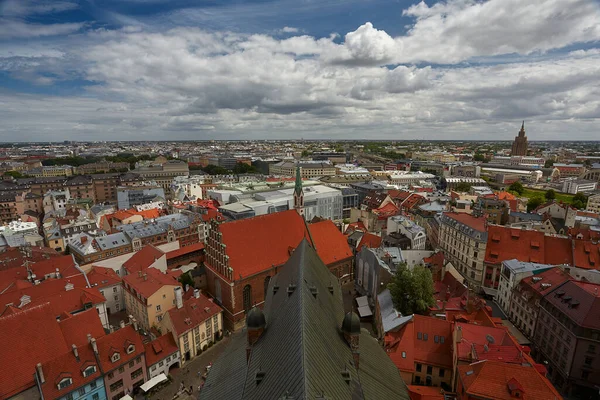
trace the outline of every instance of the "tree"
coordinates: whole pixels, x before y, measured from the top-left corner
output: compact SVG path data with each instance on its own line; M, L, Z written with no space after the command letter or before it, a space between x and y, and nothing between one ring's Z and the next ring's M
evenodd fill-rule
M556 199L556 192L552 189L550 189L546 191L544 197L545 195L546 200L548 200L548 201Z
M473 158L474 162L475 161L483 162L485 160L485 156L481 153L476 153Z
M534 198L530 198L527 204L527 212L530 212L545 202L544 201L541 197L532 197Z
M513 182L509 187L509 191L512 191L516 193L520 196L524 193L524 188L521 182L517 181L515 182Z
M190 272L186 272L180 276L179 281L183 286L185 289L186 285L189 285L190 288L194 288L194 281L190 274Z
M243 163L238 163L234 166L233 171L236 174L254 173L257 173L258 171L254 166Z
M582 193L578 193L576 194L575 194L571 201L571 205L576 208L578 209L582 209L586 207L587 203L587 197Z
M26 175L23 175L21 172L17 171L7 171L2 175L6 176L10 176L16 179L26 177Z
M411 270L404 264L400 264L397 269L396 273L388 285L396 310L404 315L417 314L428 314L428 308L435 304L433 293L433 281L431 272L428 268L418 265Z
M456 185L455 190L459 192L468 192L471 188L471 184L465 182L461 182Z
M232 172L222 167L210 164L203 168L202 169L203 171L211 175L226 175L231 173Z

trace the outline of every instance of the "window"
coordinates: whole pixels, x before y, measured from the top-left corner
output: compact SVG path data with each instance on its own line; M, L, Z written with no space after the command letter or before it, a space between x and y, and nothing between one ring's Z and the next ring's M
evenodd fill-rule
M64 378L59 382L58 387L59 390L63 389L71 385L72 383L72 379L70 378Z
M96 389L97 385L96 381L94 381L90 383L90 388L93 389L91 390Z
M67 400L73 400L73 395L74 394L70 393L66 395L65 398Z
M111 358L112 362L115 362L120 360L120 354L116 352L114 353L113 354Z
M159 362L159 367L162 367L164 364L164 362L162 361Z
M445 341L445 337L441 336L440 337L440 342L442 345Z
M590 366L591 366L593 362L593 358L591 357L587 357L587 355L584 359L584 364Z
M445 374L445 370L442 368L440 368L439 371L439 377L444 377Z
M93 393L92 400L99 400L99 395L100 394L96 393L94 395Z
M252 298L251 287L250 285L246 285L243 290L243 302L244 310L247 312L251 309L252 305Z
M592 344L591 344L589 345L588 346L588 350L586 351L593 353L595 353L596 349L596 346Z
M110 385L110 391L112 392L121 388L122 386L123 388L123 381L121 378L120 380Z
M136 363L140 363L141 361L141 357L138 356L135 361Z
M423 335L423 340L426 341L428 340L428 335L429 334L425 333Z
M417 333L417 338L418 340L422 340L422 333L420 332Z
M142 368L139 368L131 374L131 378L132 380L137 378L137 377L141 376L143 372Z
M153 366L152 366L151 370L153 373L156 369L156 365L155 365Z
M420 376L415 376L415 384L420 384L421 381Z
M401 354L402 356L402 358L406 358L406 352L403 351Z
M589 377L590 371L585 370L583 371L582 371L581 375L582 379L587 380Z
M127 349L127 354L130 354L134 352L135 350L135 346L132 344L130 344Z
M80 396L86 395L85 394L85 387L83 387L79 389L78 392Z
M434 337L434 342L437 343L439 342L439 337L440 336L436 335Z
M417 372L421 372L422 368L422 365L418 363L416 365L416 370Z
M108 375L108 379L113 379L114 377L114 373L112 372L111 371Z
M129 362L129 367L132 368L135 364L133 360Z
M117 287L113 287L113 293L117 293Z
M430 375L432 374L432 366L427 366L427 374Z
M91 367L87 367L83 372L83 376L85 377L89 377L87 376L91 375L96 372L96 367L94 366L89 366Z
M119 369L119 373L123 373L124 372L124 368L122 365Z
M161 305L157 305L156 307L156 311L161 311Z

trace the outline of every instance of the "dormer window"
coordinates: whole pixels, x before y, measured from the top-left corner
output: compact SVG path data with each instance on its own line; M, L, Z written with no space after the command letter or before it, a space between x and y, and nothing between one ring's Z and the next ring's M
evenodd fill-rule
M88 366L83 372L83 376L86 377L87 377L95 373L96 371L96 366Z
M120 360L120 354L117 352L115 352L111 357L111 361L114 362L116 362Z
M127 354L131 354L132 353L135 351L135 346L132 344L130 344L127 348Z
M64 378L59 382L57 386L59 390L61 390L68 387L72 385L72 380L69 376L69 378Z

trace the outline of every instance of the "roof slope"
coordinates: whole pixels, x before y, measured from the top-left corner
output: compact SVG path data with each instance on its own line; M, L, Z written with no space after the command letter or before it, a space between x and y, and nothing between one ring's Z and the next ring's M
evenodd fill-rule
M354 368L351 351L340 332L344 311L341 290L336 278L332 275L306 240L302 240L280 273L271 279L267 295L265 309L267 327L257 342L253 345L248 364L244 350L245 338L240 335L225 352L224 358L215 364L201 393L200 399L226 398L231 399L277 399L286 394L295 399L313 399L323 395L331 399L408 399L407 390L396 369L374 339L363 331L360 336L360 367L358 371ZM259 369L264 375L262 382L257 386L255 378ZM350 375L350 384L345 382L341 372L347 370ZM295 285L294 289L288 292L289 285Z
M552 292L545 295L545 298L552 304L576 323L584 327L595 329L600 329L600 285L591 283L569 280Z
M326 220L319 222L310 224L309 227L310 232L319 257L327 265L331 264L353 257L353 254L347 241L346 237L342 234L331 220Z
M545 378L533 367L494 361L483 361L469 365L462 365L458 366L459 379L462 381L464 388L468 395L483 398L505 400L511 400L515 398L511 396L509 388L509 383L514 385L515 381L523 388L524 396L527 400L544 400L555 399L560 400L562 398L549 381Z
M35 365L39 362L44 363L69 350L49 305L43 304L11 315L0 317L0 341L3 349L0 353L0 398L8 398L34 385L33 377L35 372Z
M98 313L96 309L90 309L74 315L70 315L58 322L60 328L67 344L69 345L83 346L88 344L88 340L87 335L90 334L97 339L104 336L105 332Z
M205 296L200 294L198 298L194 297L184 300L182 308L174 308L167 310L176 334L179 336L188 331L200 325L205 323L206 320L223 311L220 307Z
M138 271L143 271L148 268L155 262L165 254L164 252L150 244L145 246L137 252L122 265L130 274L132 274Z

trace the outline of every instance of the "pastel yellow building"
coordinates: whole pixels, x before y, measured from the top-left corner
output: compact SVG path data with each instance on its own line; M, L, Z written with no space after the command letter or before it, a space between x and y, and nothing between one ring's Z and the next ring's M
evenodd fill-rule
M193 291L193 295L184 302L181 296L176 297L176 307L168 311L165 318L165 328L171 332L181 352L182 365L195 357L205 350L223 335L223 326L222 309L208 298L200 294L200 291L197 289ZM177 291L181 294L181 288Z
M149 268L144 271L139 271L136 273L128 275L123 278L126 310L131 315L147 330L153 327L164 331L163 319L166 313L176 305L175 297L176 295L176 289L181 291L181 286L174 276L168 273L164 273L155 268Z

